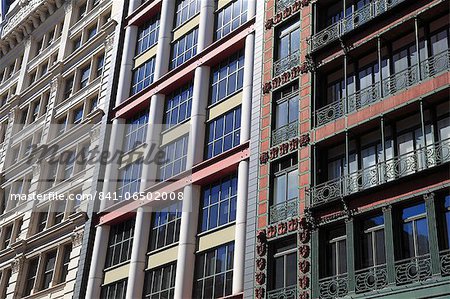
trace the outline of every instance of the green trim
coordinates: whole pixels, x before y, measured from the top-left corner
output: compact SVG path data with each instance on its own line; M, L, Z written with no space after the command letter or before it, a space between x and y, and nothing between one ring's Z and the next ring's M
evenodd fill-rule
M355 255L354 250L355 252L354 239L354 222L353 218L350 218L346 220L346 232L347 236L346 243L347 267L348 279L348 290L349 294L355 293Z
M387 277L388 285L395 285L395 266L394 247L393 224L392 210L392 206L388 205L389 206L383 207L383 214L385 226L385 243L386 257L387 273Z
M440 260L438 244L438 236L436 223L436 219L435 198L434 193L423 195L426 206L427 220L428 224L429 242L429 247L431 259L431 269L433 275L440 275Z

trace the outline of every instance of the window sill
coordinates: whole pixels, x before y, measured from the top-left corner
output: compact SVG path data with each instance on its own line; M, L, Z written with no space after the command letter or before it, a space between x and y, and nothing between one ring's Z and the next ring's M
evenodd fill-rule
M221 230L235 225L235 220L233 220L233 221L216 227L203 232L197 234L197 237L202 237L216 232Z
M173 243L172 243L163 247L156 249L153 250L146 253L147 256L153 255L169 249L174 247L178 246L179 242L178 241Z
M33 293L33 294L23 297L20 298L25 299L26 299L38 297L43 297L42 295L47 293L51 293L59 289L61 289L65 286L66 282L62 282L55 285L45 289L34 292Z
M104 269L103 268L103 273L108 272L121 267L122 266L129 264L131 262L131 258L123 262L121 262L112 266L108 267Z

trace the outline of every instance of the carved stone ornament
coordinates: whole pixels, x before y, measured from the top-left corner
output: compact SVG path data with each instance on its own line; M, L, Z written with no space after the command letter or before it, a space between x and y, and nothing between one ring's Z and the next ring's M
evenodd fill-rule
M11 268L12 274L18 273L22 267L25 261L25 257L23 256L19 256L14 259L11 265Z
M41 164L39 163L32 166L32 171L33 177L38 177L40 173L41 169Z
M71 236L72 242L72 246L75 247L81 246L83 241L83 231L76 231L78 232L73 232L75 233Z
M261 270L261 271L265 269L266 265L266 260L263 258L258 258L256 261L256 265L257 269Z
M91 143L93 143L99 139L100 135L101 128L102 127L98 126L94 128L90 131L90 135Z
M110 49L111 51L114 45L114 35L109 36L107 39L106 39L104 43L105 49L106 52L110 51Z

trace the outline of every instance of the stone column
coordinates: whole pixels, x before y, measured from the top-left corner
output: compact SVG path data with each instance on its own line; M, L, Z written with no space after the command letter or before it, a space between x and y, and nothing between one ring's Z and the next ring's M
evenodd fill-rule
M236 213L234 262L233 267L233 281L232 294L235 295L242 293L244 290L244 274L245 252L246 226L248 189L248 183L249 161L245 160L238 163L238 181L237 198ZM244 76L242 95L240 141L241 144L248 142L250 140L251 122L251 106L252 100L253 78L254 49L255 39L254 32L246 36L245 45L245 53ZM252 0L248 2L248 19L254 18L257 1Z
M198 220L200 193L201 189L200 186L189 185L184 187L184 196L182 208L182 214L178 252L175 288L174 298L179 299L191 297L192 293L195 258L196 238ZM190 169L203 160L203 149L205 134L205 128L207 100L210 82L210 66L200 66L195 70L193 91L192 108L190 122L191 126L189 136L186 169ZM205 1L201 1L200 18L197 49L200 54L213 40L214 18L215 1Z
M110 225L99 225L96 229L95 239L94 242L94 247L92 253L93 258L89 272L87 288L86 293L86 298L99 298L101 291L101 285L103 281L103 271L105 263L106 257L106 246L109 240Z
M144 284L145 270L147 259L147 247L151 226L151 213L149 208L141 207L137 209L136 218L135 229L133 241L126 298L142 298ZM175 7L175 1L169 0L163 0L162 4L160 22L160 29L158 39L158 46L156 55L154 80L157 80L165 74L168 70L171 40ZM145 143L147 145L144 151L144 157L147 157L152 150L152 156L159 150L160 141L161 125L163 121L165 95L161 94L157 94L151 97L149 112L149 118L147 134ZM142 192L155 183L158 167L155 163L143 163L140 191ZM140 0L134 0L130 5L130 12L137 8L136 4ZM130 76L132 67L123 74Z

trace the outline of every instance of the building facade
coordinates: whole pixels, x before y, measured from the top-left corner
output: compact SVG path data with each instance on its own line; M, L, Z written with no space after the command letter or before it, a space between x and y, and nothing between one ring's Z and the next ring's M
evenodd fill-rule
M0 167L1 174L0 257L0 298L80 298L80 291L87 280L88 266L85 249L91 238L93 200L84 201L82 196L94 194L98 188L99 168L85 160L77 161L82 153L102 148L107 121L117 46L113 46L119 33L117 24L122 20L122 5L116 6L109 0L66 1L62 0L33 0L29 1L1 1L0 44L0 110L1 144ZM37 197L46 194L58 194L58 200L54 197ZM52 148L54 154L49 156L44 148ZM18 199L13 195L24 195Z
M257 216L249 215L247 222L257 224L253 243L247 245L250 256L245 265L253 279L246 284L246 298L449 298L450 261L449 166L450 157L449 78L449 1L319 1L268 0L265 5L262 87L259 114L255 113L253 119L260 129L251 137L259 140L258 176L249 176L250 187L257 182L256 195Z
M130 0L123 28L123 49L118 77L117 96L112 111L112 125L109 152L120 152L120 159L106 166L103 192L118 200L102 200L96 230L86 294L86 298L240 298L243 294L249 161L250 127L254 78L260 78L261 65L255 64L255 48L256 21L263 25L262 9L256 10L261 1L249 0L224 0L216 1L194 0L160 0L148 1ZM153 159L153 154L159 150L163 159ZM159 196L164 199L166 193L170 200L153 200ZM130 197L146 200L126 200Z

